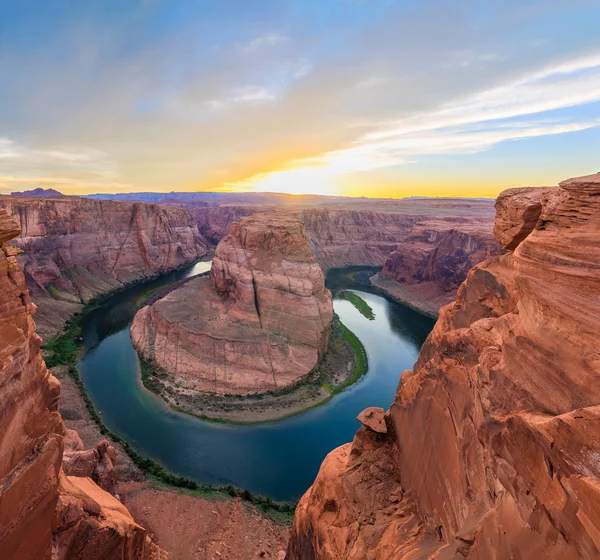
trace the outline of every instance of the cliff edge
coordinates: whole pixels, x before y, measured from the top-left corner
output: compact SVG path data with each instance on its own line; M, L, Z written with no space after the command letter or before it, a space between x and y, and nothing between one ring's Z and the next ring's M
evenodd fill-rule
M84 560L114 558L125 560L164 560L168 556L150 540L144 528L136 524L123 505L115 498L101 489L89 478L66 476L62 470L64 427L58 408L60 384L48 371L40 354L40 337L36 334L33 316L35 305L31 302L24 275L16 260L20 250L7 243L20 234L20 227L0 207L0 557L14 560Z
M498 196L495 232L505 251L473 268L459 289L456 301L442 308L438 322L423 347L413 370L404 372L394 402L385 416L387 433L378 433L363 425L352 442L333 451L326 458L315 481L298 505L287 559L475 558L479 559L598 558L600 554L600 354L598 348L600 320L600 174L568 180L553 189L511 189Z

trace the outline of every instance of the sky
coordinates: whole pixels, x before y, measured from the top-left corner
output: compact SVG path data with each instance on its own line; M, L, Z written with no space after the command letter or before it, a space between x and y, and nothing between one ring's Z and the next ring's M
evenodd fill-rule
M553 185L566 178L600 171L600 2L572 0L136 0L0 0L0 194L43 186L71 194L148 191L265 191L383 197L424 196L493 196L512 186Z

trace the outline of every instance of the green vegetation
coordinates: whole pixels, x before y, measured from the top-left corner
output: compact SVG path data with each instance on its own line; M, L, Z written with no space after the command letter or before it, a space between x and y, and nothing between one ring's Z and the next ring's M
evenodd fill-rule
M76 365L82 353L81 325L85 316L102 302L121 289L95 299L87 304L81 313L76 313L66 322L64 331L42 346L47 367L64 366L78 388L92 420L98 425L100 433L110 438L121 445L137 467L141 469L151 480L211 499L228 499L237 497L255 506L260 511L278 523L291 524L296 503L276 502L269 498L230 485L222 486L199 484L195 480L171 473L157 462L139 453L123 438L106 427L88 395Z
M363 316L370 320L374 320L375 316L373 311L366 301L356 294L350 291L345 290L338 293L339 297L345 299L351 303Z
M349 344L353 350L355 359L352 376L340 385L333 387L332 394L337 394L356 382L364 375L368 372L368 358L364 347L356 335L351 331L339 320L339 326L343 340Z

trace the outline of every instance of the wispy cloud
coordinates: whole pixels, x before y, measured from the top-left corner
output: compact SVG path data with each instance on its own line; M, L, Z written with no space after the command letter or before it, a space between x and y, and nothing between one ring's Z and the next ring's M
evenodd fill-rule
M242 47L243 52L250 54L256 53L256 52L266 48L270 48L283 43L290 41L290 38L284 35L276 33L268 33L250 41Z
M209 100L206 105L212 110L222 110L232 106L243 104L254 104L269 101L275 99L275 94L264 87L253 85L249 85L235 88L222 98Z
M600 55L592 55L562 63L551 68L546 68L529 77L449 103L431 112L403 119L366 134L350 147L329 152L314 160L341 172L396 165L413 162L416 156L443 154L471 154L489 149L500 142L579 131L600 126L600 118L578 122L553 115L553 111L600 101ZM515 122L515 118L523 119Z

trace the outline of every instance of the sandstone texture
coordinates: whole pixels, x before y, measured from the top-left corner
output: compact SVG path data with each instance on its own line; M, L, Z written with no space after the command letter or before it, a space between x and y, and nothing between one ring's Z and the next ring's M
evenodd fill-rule
M52 544L52 560L167 560L169 555L155 545L147 535L146 530L135 522L125 506L115 498L101 489L90 478L71 476L62 474L60 478L60 495L54 516L54 532Z
M500 246L493 236L494 210L492 201L471 199L409 199L393 200L361 199L363 200L286 208L301 220L316 258L323 270L349 266L364 266L383 267L382 272L372 278L372 283L393 297L431 315L437 315L440 307L452 301L459 286L472 266L499 252ZM240 217L260 211L260 206L223 205L193 208L200 233L215 244L225 236L231 223Z
M325 459L315 483L298 504L287 559L405 559L412 558L532 559L590 559L600 557L600 382L600 355L598 347L600 322L600 174L563 182L558 189L509 190L498 197L496 231L505 249L503 254L475 266L459 289L456 301L442 309L438 322L423 347L413 370L404 372L394 402L385 417L388 434L378 434L362 426L351 443L335 450Z
M19 250L8 244L8 240L19 234L19 226L0 208L0 550L3 557L15 560L26 559L49 558L52 533L52 517L58 498L58 484L63 448L63 424L58 411L59 383L47 370L39 352L40 338L36 333L32 315L36 309L29 296L24 275L16 261Z
M147 538L145 530L134 522L120 503L88 478L66 477L62 471L63 446L67 446L72 455L85 453L79 436L73 431L65 432L58 408L60 385L46 368L39 351L41 338L36 334L33 316L35 305L31 302L23 274L15 258L21 251L6 242L19 234L19 226L0 208L0 556L11 560L92 559L153 560L167 557ZM105 445L94 450L99 456L92 473L110 487L110 447Z
M192 262L208 253L208 245L199 232L194 217L190 211L179 207L127 202L102 201L73 197L47 198L22 198L2 197L0 203L21 228L21 235L12 242L24 251L19 261L32 297L39 306L37 318L38 328L43 336L51 335L61 329L67 317L81 308L81 304L100 294L108 292L125 284L171 270L183 264Z
M458 223L450 221L430 221L415 224L406 239L388 256L381 273L372 278L372 283L399 299L404 299L429 313L436 313L440 307L452 301L460 284L465 280L470 269L475 265L499 252L500 246L493 236L490 223L462 221Z
M132 324L131 333L134 345L143 356L175 375L175 381L195 390L234 394L260 393L269 390L279 390L303 380L317 364L325 351L333 318L332 296L324 285L324 276L310 248L302 223L292 214L273 212L256 214L237 220L217 247L209 277L194 278L155 303L139 311Z

